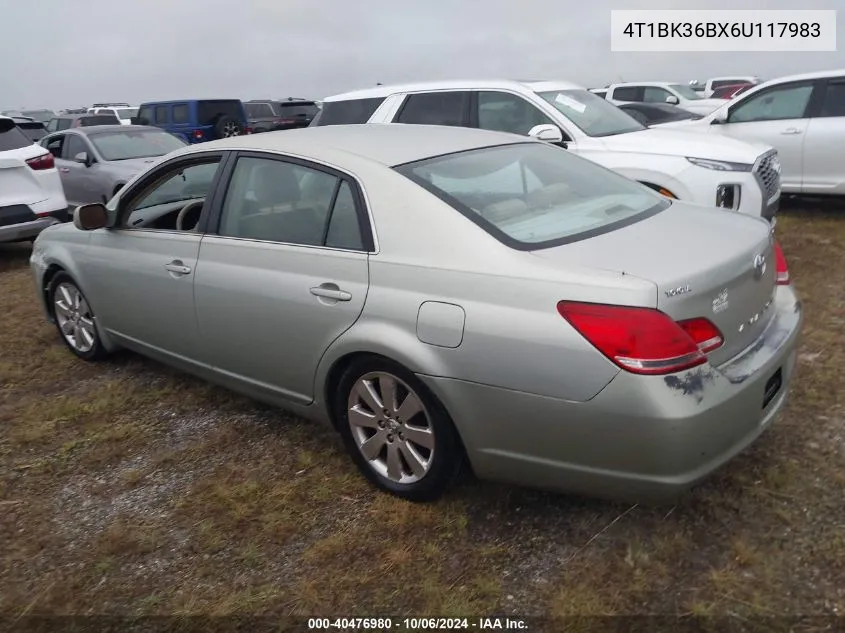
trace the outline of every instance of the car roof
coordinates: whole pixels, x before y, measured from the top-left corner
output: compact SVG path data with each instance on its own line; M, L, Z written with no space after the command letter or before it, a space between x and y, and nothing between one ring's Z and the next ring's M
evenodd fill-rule
M173 100L153 101L143 102L138 107L154 105L166 105L192 103L211 102L231 101L229 102L241 102L241 99L231 98L207 98L205 99L179 99Z
M381 85L371 88L358 90L334 95L323 99L324 103L354 99L360 99L386 97L395 93L428 91L433 90L468 90L497 89L513 89L534 92L557 90L585 89L584 87L567 81L553 80L522 81L502 79L470 79L466 80L444 80L391 85Z
M312 127L227 138L186 147L179 152L188 153L212 150L259 150L288 153L312 159L330 162L337 158L348 164L363 160L373 161L391 167L432 157L496 145L539 142L527 137L478 129L441 126L398 124L360 124Z

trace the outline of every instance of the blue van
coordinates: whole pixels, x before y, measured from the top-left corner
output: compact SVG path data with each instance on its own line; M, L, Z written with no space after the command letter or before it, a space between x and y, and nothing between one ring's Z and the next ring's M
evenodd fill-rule
M197 143L250 133L245 107L240 99L205 99L201 100L182 100L151 102L140 104L137 117L132 118L132 124L146 125L158 127L190 143Z

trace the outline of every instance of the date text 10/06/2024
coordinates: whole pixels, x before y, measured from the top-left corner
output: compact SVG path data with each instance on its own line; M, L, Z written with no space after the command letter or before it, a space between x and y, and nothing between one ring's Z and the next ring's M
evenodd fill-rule
M457 618L308 618L308 630L360 630L387 631L393 629L399 631L454 630L528 630L528 624L520 618L498 617Z

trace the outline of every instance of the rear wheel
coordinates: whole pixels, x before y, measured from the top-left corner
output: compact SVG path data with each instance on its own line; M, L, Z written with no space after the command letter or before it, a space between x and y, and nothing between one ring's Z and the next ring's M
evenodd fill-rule
M82 292L70 276L63 271L55 275L50 285L49 297L51 310L54 316L57 328L65 344L76 355L86 360L96 360L105 356L106 352L102 344L97 330L95 316Z
M227 138L241 135L243 131L239 122L233 118L227 115L221 115L215 125L215 130L219 138Z
M411 501L428 501L439 497L448 487L459 472L462 461L462 449L455 429L444 407L414 374L398 364L386 359L372 358L355 363L346 370L340 380L334 404L335 418L350 455L364 475L379 488Z

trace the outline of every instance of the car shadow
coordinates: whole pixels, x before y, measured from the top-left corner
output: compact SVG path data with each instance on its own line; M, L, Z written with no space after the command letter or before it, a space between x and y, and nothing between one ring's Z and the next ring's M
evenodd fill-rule
M29 260L32 250L32 246L30 242L25 242L21 243L0 243L0 272L4 272L8 270L15 270L27 267L29 264Z

